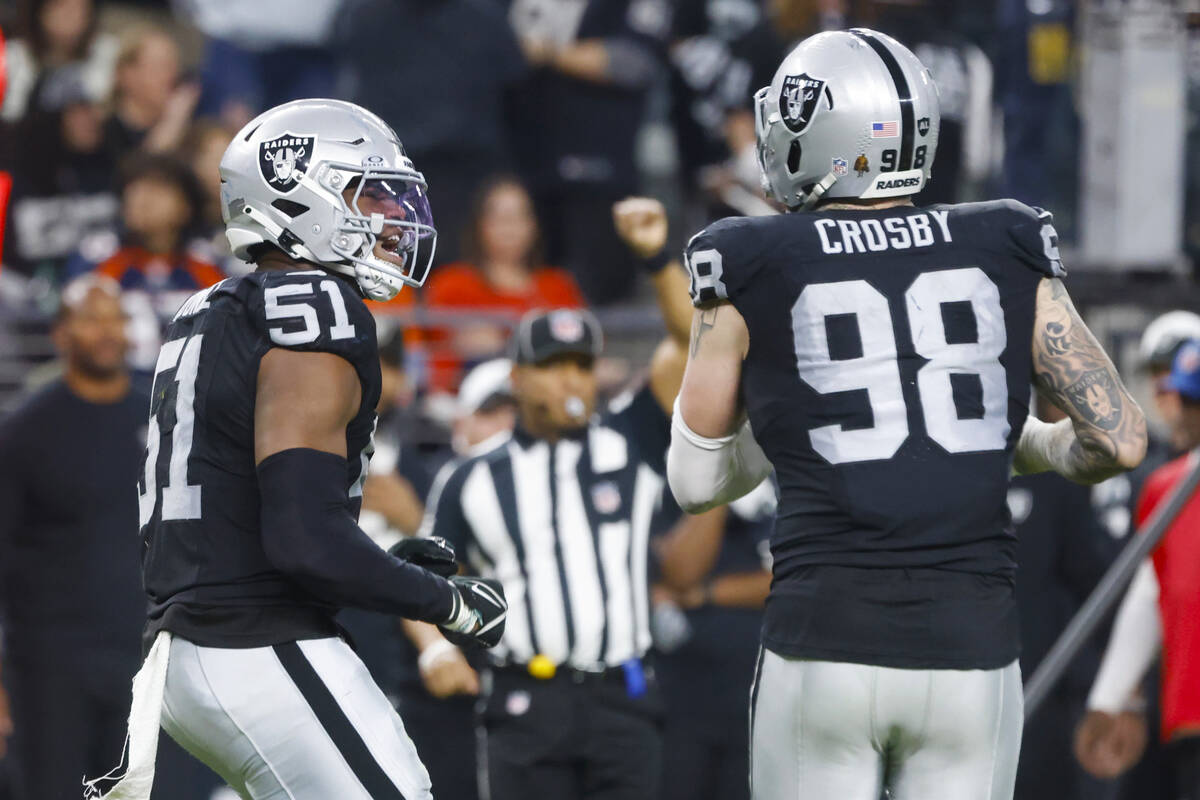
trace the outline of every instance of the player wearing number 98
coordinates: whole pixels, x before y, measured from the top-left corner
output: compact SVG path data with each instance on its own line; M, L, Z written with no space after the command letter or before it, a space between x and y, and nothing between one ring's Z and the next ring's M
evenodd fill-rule
M1009 473L1053 469L1076 481L1094 482L1140 463L1146 443L1143 415L1067 298L1051 215L1010 200L917 208L910 200L930 176L938 137L938 97L929 73L908 49L885 35L860 29L819 34L797 45L756 99L758 150L766 188L791 214L718 221L692 238L685 253L695 308L689 364L675 411L668 467L670 485L684 509L696 512L741 496L774 467L782 495L772 547L775 569L752 710L752 796L757 800L877 800L885 787L896 800L1002 800L1012 796L1022 723L1013 538L1005 500ZM1031 382L1070 416L1054 427L1027 419Z
M357 607L439 624L451 635L494 646L502 633L506 607L499 583L438 575L379 549L356 525L381 386L375 324L362 298L389 299L405 285L420 285L430 265L435 237L425 185L390 128L366 109L334 100L300 100L269 110L245 126L225 152L220 167L227 235L236 255L257 265L255 271L192 296L173 319L155 373L145 473L139 487L146 590L150 599L145 686L135 689L134 707L152 707L151 726L163 728L245 797L305 800L430 798L430 781L400 720L339 632L332 615L341 607ZM131 720L131 766L126 781L147 766L139 748L140 725ZM166 680L161 703L150 692L155 679Z

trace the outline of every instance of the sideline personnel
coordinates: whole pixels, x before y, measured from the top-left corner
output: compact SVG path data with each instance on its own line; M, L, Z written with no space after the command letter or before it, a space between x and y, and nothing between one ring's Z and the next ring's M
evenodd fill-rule
M680 383L690 311L683 272L661 255L667 235L665 214L658 202L638 199L616 204L618 231L651 271L670 338L657 348L646 386L597 412L593 365L601 350L601 330L591 313L566 309L527 313L512 340L513 386L519 421L511 440L460 464L430 501L424 533L446 538L475 573L501 580L511 605L505 637L496 650L483 712L483 782L492 800L536 798L610 800L656 797L661 754L658 726L661 704L653 674L641 660L650 646L646 563L651 519L663 486L664 457L669 435L669 412Z

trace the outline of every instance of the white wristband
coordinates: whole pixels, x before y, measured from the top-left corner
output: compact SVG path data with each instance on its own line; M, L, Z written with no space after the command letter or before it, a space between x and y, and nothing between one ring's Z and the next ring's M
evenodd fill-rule
M417 660L419 670L422 674L433 668L437 663L450 657L457 652L457 648L451 642L439 638L426 646L420 653Z

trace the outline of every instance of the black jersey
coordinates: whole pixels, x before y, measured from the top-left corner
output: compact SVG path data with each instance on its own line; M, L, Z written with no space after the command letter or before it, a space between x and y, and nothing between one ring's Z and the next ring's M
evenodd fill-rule
M361 407L346 430L348 472L345 481L347 505L358 516L381 384L374 320L351 282L319 270L286 272L264 271L225 281L196 294L184 303L169 327L155 368L145 471L138 486L144 579L150 602L147 638L163 628L205 646L252 647L333 634L334 610L276 571L264 553L260 533L260 505L254 448L254 418L257 377L261 358L272 348L329 352L352 363L361 381Z
M1042 278L1063 274L1050 214L1008 200L976 204L848 210L720 220L692 239L686 253L696 304L728 299L746 320L750 343L741 381L752 430L777 471L781 497L773 543L774 581L764 631L766 645L785 654L904 667L991 668L1011 662L1019 650L1014 596L1015 544L1005 500L1012 454L1028 412L1031 389L1032 336L1037 284Z

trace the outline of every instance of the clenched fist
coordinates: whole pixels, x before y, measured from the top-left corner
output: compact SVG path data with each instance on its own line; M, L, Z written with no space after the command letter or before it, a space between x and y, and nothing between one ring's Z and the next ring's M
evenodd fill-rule
M632 197L616 202L613 207L613 216L617 233L638 258L647 259L659 254L667 243L668 223L666 211L662 203L655 199L643 197Z

